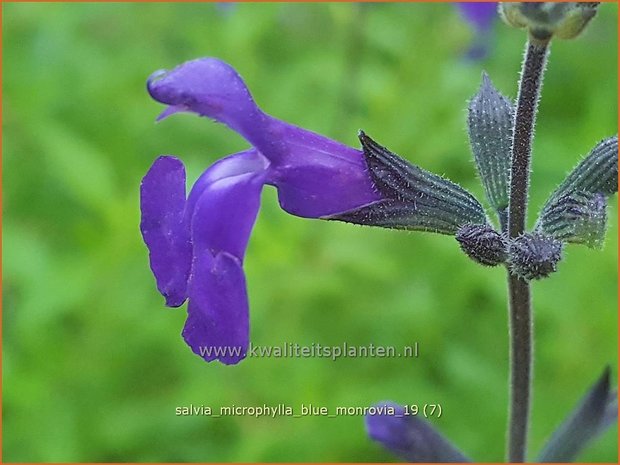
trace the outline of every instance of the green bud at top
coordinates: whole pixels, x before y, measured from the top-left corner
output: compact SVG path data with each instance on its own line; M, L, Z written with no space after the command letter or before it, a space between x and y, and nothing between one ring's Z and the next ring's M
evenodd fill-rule
M500 15L508 25L519 28L527 28L532 39L545 42L554 37L562 39L571 39L577 37L595 15L600 2L501 2L499 8Z

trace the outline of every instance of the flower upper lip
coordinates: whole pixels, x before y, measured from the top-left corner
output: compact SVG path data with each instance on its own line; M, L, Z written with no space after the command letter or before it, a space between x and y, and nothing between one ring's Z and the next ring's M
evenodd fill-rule
M171 75L174 71L162 69L151 74L147 80L147 90L150 96L157 101L175 107L183 107L185 111L189 110L194 107L197 103L196 97L186 89L184 89L175 84L175 80L173 75ZM205 98L204 101L209 101L213 98Z
M170 104L174 104L176 102L168 101L162 101L163 97L155 86L158 81L164 80L167 74L168 74L168 70L161 69L152 73L147 79L147 83L146 87L149 94L153 99L162 103Z

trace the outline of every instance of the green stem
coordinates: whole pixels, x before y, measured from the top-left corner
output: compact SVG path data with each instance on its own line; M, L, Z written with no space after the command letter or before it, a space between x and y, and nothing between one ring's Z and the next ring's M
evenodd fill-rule
M532 141L538 104L548 52L548 42L534 41L530 40L527 45L521 76L513 134L508 222L508 233L510 238L518 237L525 232ZM526 458L528 429L529 421L533 343L532 332L532 315L529 283L509 272L508 280L509 296L510 369L510 411L508 439L508 462L524 462Z

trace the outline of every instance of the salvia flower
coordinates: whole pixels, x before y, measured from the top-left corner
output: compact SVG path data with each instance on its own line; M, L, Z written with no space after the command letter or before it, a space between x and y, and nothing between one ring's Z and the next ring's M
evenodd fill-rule
M493 25L498 17L496 2L458 2L456 5L463 18L471 25L475 34L472 44L466 54L466 57L472 60L480 60L484 58L488 55L490 46L492 43L492 33Z
M489 30L497 17L497 2L458 2L457 4L458 8L465 19L477 28L478 30L482 31Z
M185 169L178 159L166 155L157 159L143 180L141 188L142 234L150 252L151 268L168 306L178 306L189 298L188 317L182 335L193 351L208 361L217 359L226 364L237 363L245 356L248 344L248 305L242 264L250 233L257 215L263 184L277 186L281 208L293 215L311 218L331 216L369 205L382 199L372 184L361 152L321 136L270 117L258 108L242 80L232 67L219 60L208 58L188 62L167 73L158 72L148 79L148 91L154 99L168 105L159 119L180 111L189 111L222 122L245 137L254 148L222 159L206 170L185 197Z
M462 453L428 423L416 415L409 414L405 408L392 402L383 402L376 405L373 414L367 415L365 419L367 432L371 439L379 443L394 454L407 462L416 463L456 463L471 462Z
M280 206L287 212L301 217L343 221L389 228L427 231L453 235L465 224L488 224L484 209L471 194L448 180L409 163L378 144L364 133L360 133L361 151L269 116L257 106L242 79L232 67L218 59L204 58L185 63L169 72L158 71L149 78L146 88L154 99L167 105L158 120L179 112L191 112L225 124L245 138L253 148L221 159L203 172L186 197L184 165L173 156L163 156L157 159L143 180L141 188L142 234L149 249L151 266L159 289L170 307L180 306L188 299L188 317L182 335L194 352L208 361L216 360L232 365L245 357L249 341L248 306L245 279L242 267L246 246L258 212L262 187L267 184L277 187Z
M410 163L360 132L361 151L269 116L257 106L242 79L232 67L218 59L206 58L187 62L170 71L158 71L148 79L147 88L154 99L167 105L158 120L179 112L191 112L223 123L244 137L252 145L250 149L224 158L211 166L202 174L186 196L186 172L181 161L171 155L158 158L144 178L141 187L142 234L150 253L150 263L159 288L168 306L177 307L189 300L187 321L182 335L194 352L206 360L234 364L245 357L249 341L248 306L243 261L250 234L258 212L262 187L267 184L277 187L280 206L287 212L300 217L342 221L386 228L433 232L455 236L463 249L471 258L485 265L508 263L515 269L519 261L509 256L516 248L507 243L503 231L507 201L507 180L506 159L509 155L510 122L513 110L508 100L496 91L487 77L470 106L469 129L476 163L488 197L500 220L502 233L493 229L480 202L459 185ZM563 241L584 242L601 241L604 231L605 198L616 190L611 181L617 174L617 137L599 145L556 194L538 228L551 237ZM566 203L560 193L598 207L595 213L584 213L575 220L574 207L561 209ZM590 180L589 173L605 170L602 187ZM539 277L540 273L522 273L528 277ZM554 271L556 263L548 267L536 268ZM536 263L538 257L528 257L528 262ZM558 214L564 222L556 227Z
M380 444L392 454L409 463L429 463L472 462L454 444L439 432L427 421L421 417L421 412L415 412L391 401L377 403L365 418L366 428L369 437ZM609 366L585 393L565 419L550 436L536 459L536 463L566 463L574 461L582 451L617 422L618 414L617 391L611 387Z

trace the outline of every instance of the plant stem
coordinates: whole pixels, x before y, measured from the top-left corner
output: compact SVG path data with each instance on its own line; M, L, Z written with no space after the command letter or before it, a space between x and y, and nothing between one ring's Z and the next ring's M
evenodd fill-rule
M529 41L527 45L525 58L521 75L513 135L510 186L509 215L509 236L513 238L523 234L525 227L529 182L531 147L536 116L548 51L548 43L534 42Z
M531 376L533 344L532 337L532 329L530 287L528 283L515 275L509 274L508 278L510 314L510 367L511 371L510 390L510 414L508 440L508 462L525 462L530 405Z
M532 140L538 104L548 52L548 42L530 40L527 45L526 52L521 75L513 135L508 223L509 238L514 238L524 233L526 220ZM533 345L532 332L532 316L529 283L509 272L508 281L509 293L510 373L510 412L508 442L508 462L524 462L526 457L530 404L531 378Z

